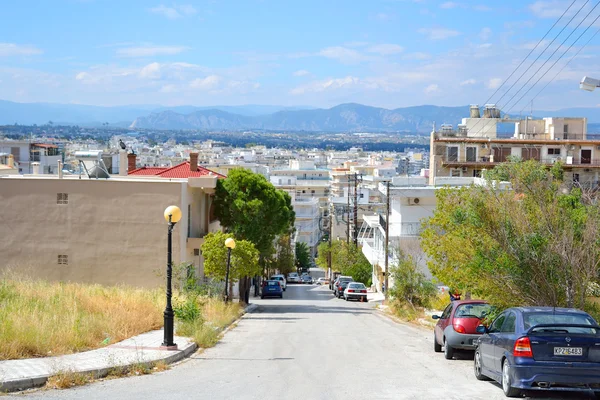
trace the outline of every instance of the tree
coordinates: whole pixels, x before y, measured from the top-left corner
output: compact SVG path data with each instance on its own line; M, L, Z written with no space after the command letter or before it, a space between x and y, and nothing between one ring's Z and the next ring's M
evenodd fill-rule
M430 258L429 267L431 272L445 284L473 292L490 300L501 307L521 304L575 307L584 308L586 290L592 280L597 278L600 255L600 211L595 199L576 186L570 187L564 181L562 167L556 164L550 169L536 162L514 159L485 174L487 185L455 189L448 188L437 191L437 206L433 216L425 222L422 234L422 247ZM498 180L506 181L511 185L506 188Z
M295 250L296 264L297 268L303 270L307 270L310 266L310 258L311 260L310 250L306 242L297 242L296 245Z
M238 238L252 242L260 254L260 263L265 268L266 261L274 251L274 241L278 235L288 233L294 223L295 215L291 202L291 197L284 191L277 189L261 175L252 172L246 169L237 168L230 171L228 177L217 182L214 205L215 214L226 231ZM241 291L244 295L247 303L249 296L249 275L241 284Z
M271 261L267 267L266 275L268 276L272 273L268 270L277 271L282 274L286 274L290 272L293 272L295 268L294 263L294 253L293 253L290 241L290 235L280 235L277 241L275 256Z
M362 252L361 248L356 246L352 243L349 244L344 241L337 240L332 242L331 248L332 264L332 270L339 272L343 275L352 276L355 281L363 283L370 287L372 276L372 266ZM328 242L322 242L318 247L318 256L316 262L320 268L327 270L328 260L328 255L330 250Z
M204 258L204 267L206 275L219 280L224 280L226 275L227 265L227 254L228 250L225 246L225 240L233 235L222 232L212 232L205 236L205 240L201 247ZM231 252L229 279L231 284L247 276L251 276L259 274L261 268L258 263L259 253L250 241L236 239L236 246Z
M429 301L435 294L437 290L434 284L426 278L424 274L419 271L416 259L411 255L407 254L399 248L397 251L398 257L390 269L390 275L392 276L394 284L389 291L390 295L394 298L407 303L414 308L417 306L424 307L428 305Z

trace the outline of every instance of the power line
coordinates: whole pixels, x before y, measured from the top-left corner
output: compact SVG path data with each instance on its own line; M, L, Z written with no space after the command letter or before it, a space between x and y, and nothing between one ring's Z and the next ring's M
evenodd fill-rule
M525 75L533 66L540 58L546 51L556 40L577 16L583 9L587 4L590 0L586 0L580 8L571 18L567 23L554 38L542 51L536 58L523 72L517 79L509 88L497 101L498 102L504 98L512 89ZM549 32L563 17L566 14L573 4L573 2L563 13L548 32L544 35L544 39L546 37ZM483 131L489 122L490 121L486 121L483 127L478 131L475 133L479 133ZM473 126L472 130L476 130L474 129L481 123L481 119ZM523 61L527 60L525 59L534 51L532 50ZM534 49L536 48L543 39L538 42L538 43ZM591 10L589 14L588 12L588 17L591 12ZM492 98L490 97L491 98L487 100L489 101ZM518 66L522 65L523 62L522 63ZM516 70L512 73L516 72ZM597 7L598 3L596 6Z
M600 27L588 40L567 62L550 81L546 83L546 84L532 99L532 101L536 99L549 85L549 84L553 82L555 78L559 76L562 72L574 58L576 58L579 53L587 46L600 31ZM528 106L526 106L518 112L521 113Z

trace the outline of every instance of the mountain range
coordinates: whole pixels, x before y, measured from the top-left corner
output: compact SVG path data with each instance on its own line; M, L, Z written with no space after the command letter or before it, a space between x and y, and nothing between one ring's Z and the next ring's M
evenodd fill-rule
M430 132L433 124L449 123L455 125L469 115L469 106L450 107L427 105L390 109L381 108L352 103L343 104L327 109L304 106L290 107L271 105L214 106L210 107L183 106L165 107L158 105L136 105L108 107L72 104L36 103L19 103L0 100L0 125L19 123L23 125L45 124L51 121L55 124L90 126L106 125L136 129L177 130L201 130L205 131L232 130L312 131L329 132L358 132L362 131L381 132ZM555 111L535 111L533 115L539 117L561 116L568 117L587 117L591 126L600 123L600 108L568 108Z

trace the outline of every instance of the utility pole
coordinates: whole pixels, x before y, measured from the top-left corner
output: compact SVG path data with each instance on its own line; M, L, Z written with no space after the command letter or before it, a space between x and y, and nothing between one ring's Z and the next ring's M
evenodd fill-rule
M387 199L386 200L386 208L385 231L385 265L384 288L384 294L385 302L387 303L389 287L388 284L389 283L388 276L388 267L389 259L388 255L389 247L389 226L390 204L390 181L385 182L387 186L386 195Z
M353 237L354 245L357 246L358 234L358 195L358 175L355 171L354 178L354 217L353 215L354 221L354 226Z
M332 234L333 236L332 228L333 214L334 210L333 203L329 208L329 234L328 241L329 247L327 263L328 265L328 274L329 284L330 290L332 287Z
M347 174L348 185L347 186L347 200L346 217L347 215L346 221L347 225L346 234L346 240L348 245L349 245L350 239L350 176L352 175Z

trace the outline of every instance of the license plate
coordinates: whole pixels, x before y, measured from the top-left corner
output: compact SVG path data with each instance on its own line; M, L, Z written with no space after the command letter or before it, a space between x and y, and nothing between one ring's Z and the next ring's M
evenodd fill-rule
M580 347L555 347L554 350L554 355L562 355L571 356L569 355L577 356L581 356L583 353L583 349Z

